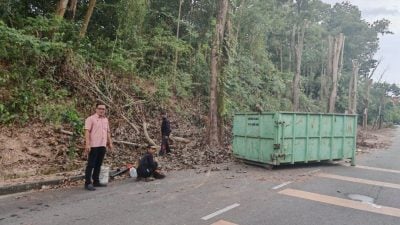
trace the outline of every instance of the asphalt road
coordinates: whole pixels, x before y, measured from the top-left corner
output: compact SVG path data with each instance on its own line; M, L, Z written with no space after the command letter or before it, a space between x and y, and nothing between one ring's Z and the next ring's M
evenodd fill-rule
M69 189L24 193L0 197L0 224L51 225L93 224L100 225L212 225L234 224L243 225L285 225L289 224L304 225L396 225L400 224L400 129L398 129L395 141L389 150L379 150L357 157L357 167L351 167L344 162L338 164L326 163L286 166L271 170L234 163L207 168L169 173L167 179L150 182L137 182L131 179L111 183L108 187L89 192L80 187Z

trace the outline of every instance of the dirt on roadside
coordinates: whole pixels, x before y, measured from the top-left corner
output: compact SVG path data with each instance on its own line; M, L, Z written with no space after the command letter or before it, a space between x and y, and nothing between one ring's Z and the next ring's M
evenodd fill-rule
M360 153L366 153L371 151L382 150L389 148L391 145L395 136L395 134L396 128L382 128L384 129L377 130L373 130L371 129L366 131L366 130L359 129L358 131L357 140L357 152Z
M57 132L53 126L37 124L34 124L28 127L20 128L0 127L0 186L47 179L62 178L83 174L86 161L82 156L81 151L83 146L82 142L77 144L77 151L75 157L70 157L68 147L70 143L71 136ZM170 155L158 159L166 170L194 169L201 168L202 166L229 162L233 161L232 150L228 140L224 141L226 145L223 150L216 151L210 149L204 144L204 140L198 140L197 142L195 137L201 137L202 130L196 130L196 127L180 127L181 131L176 129L177 134L183 136L187 130L191 130L191 137L186 137L190 139L195 140L188 144L180 143L172 143L174 147L174 152ZM386 128L379 130L375 130L363 131L359 129L357 144L357 154L388 148L392 142L395 135L395 129L391 128ZM105 165L110 165L113 169L131 163L135 163L146 150L142 148L135 148L125 145L113 144L116 149L115 153L107 156L105 160ZM120 129L115 131L119 138L123 140L124 132L130 133ZM157 129L158 124L154 124L153 129Z

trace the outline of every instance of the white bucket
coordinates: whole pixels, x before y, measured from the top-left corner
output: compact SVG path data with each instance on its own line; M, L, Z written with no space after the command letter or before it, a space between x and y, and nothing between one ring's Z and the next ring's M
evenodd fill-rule
M99 176L99 180L100 184L108 184L109 179L109 175L110 167L106 166L101 166L101 168Z
M137 177L137 171L133 166L132 169L131 167L129 171L130 177L135 178Z

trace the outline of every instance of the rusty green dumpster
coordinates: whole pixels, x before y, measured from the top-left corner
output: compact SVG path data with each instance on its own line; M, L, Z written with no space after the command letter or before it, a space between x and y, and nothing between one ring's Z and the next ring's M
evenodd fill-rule
M282 112L274 113L238 113L234 115L233 132L233 153L235 157L252 163L264 165L269 165L292 164L301 162L306 163L314 161L318 162L326 160L330 160L351 159L351 164L355 165L356 138L357 136L357 115L339 114L329 114Z

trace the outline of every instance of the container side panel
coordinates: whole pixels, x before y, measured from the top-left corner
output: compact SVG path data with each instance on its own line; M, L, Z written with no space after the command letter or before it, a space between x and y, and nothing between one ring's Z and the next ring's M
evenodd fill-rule
M334 137L339 137L343 136L344 128L343 129L343 124L344 116L335 116L334 123ZM338 144L342 144L341 143L337 142L337 138L334 143L334 145Z
M345 139L344 150L344 157L347 158L351 158L352 156L352 154L354 150L354 138L347 138Z
M326 137L321 139L321 145L320 154L321 160L325 160L330 159L330 137Z
M294 157L296 162L303 161L305 161L305 155L306 143L306 139L304 138L297 138L299 139L295 139L294 146Z
M292 138L293 136L293 130L294 123L293 118L293 114L282 114L282 118L281 118L283 122L285 122L284 134L284 138ZM297 129L297 127L294 128Z
M332 150L332 159L338 159L342 158L341 156L341 152L342 144L341 144L343 139L341 138L333 138L332 141L333 141Z
M315 137L319 137L319 115L310 115L309 122L309 137L311 138Z
M295 132L295 137L298 138L302 137L306 137L306 126L307 128L306 119L306 115L300 114L298 115L296 115L296 119L294 125L296 127Z
M246 124L247 128L247 132L246 136L255 137L259 137L260 133L260 116L258 115L249 115L247 118Z
M247 121L246 116L242 115L237 115L234 117L233 130L233 134L236 135L242 136L246 136L246 123Z
M274 138L275 136L275 121L272 114L265 114L267 115L262 115L260 118L260 137L265 138Z
M331 116L327 115L323 115L321 121L322 124L321 129L321 136L324 137L330 137L331 135Z
M260 139L258 138L247 138L246 141L246 147L245 145L246 153L246 158L250 160L257 161L259 161L260 157Z
M345 132L345 136L348 137L354 137L354 122L356 118L357 117L350 117L350 115L347 119Z
M265 162L263 163L270 162L271 160L271 156L273 152L274 147L273 147L275 143L274 139L261 139L261 146L259 158L260 162Z
M318 146L319 138L315 137L311 137L313 138L309 138L308 151L308 159L309 161L313 161L318 160Z

